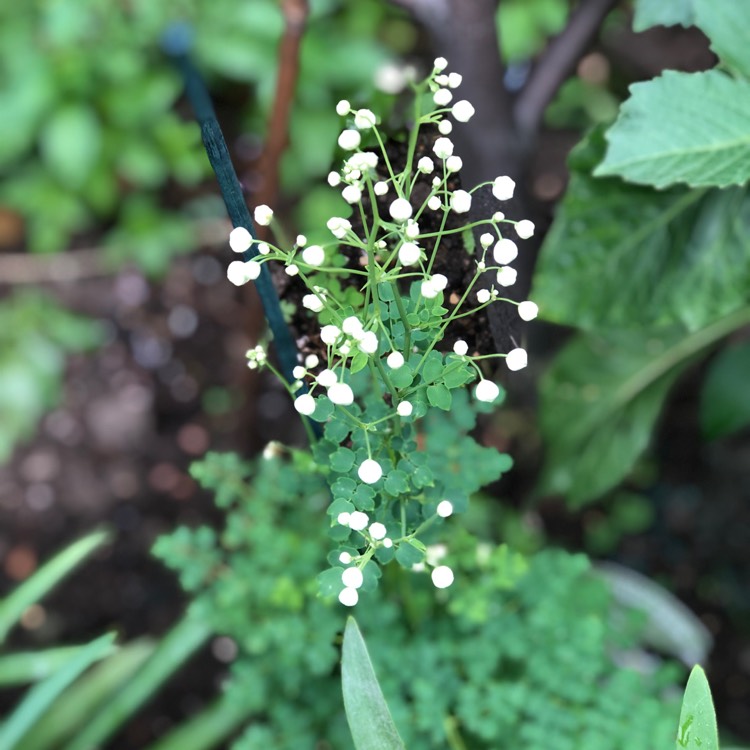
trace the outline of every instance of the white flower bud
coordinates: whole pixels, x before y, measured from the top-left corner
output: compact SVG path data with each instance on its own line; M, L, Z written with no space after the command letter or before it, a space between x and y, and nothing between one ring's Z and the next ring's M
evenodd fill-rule
M324 308L324 304L320 297L314 294L308 294L303 296L302 301L302 306L314 312L319 312Z
M515 348L506 355L506 364L509 370L516 371L524 368L527 366L528 360L527 352L521 348Z
M256 207L254 211L254 218L256 223L262 226L266 226L270 224L273 216L273 212L271 208L263 204Z
M239 286L244 285L249 279L247 275L247 270L243 261L232 261L227 268L227 279L233 284Z
M439 196L435 195L428 200L427 204L430 209L434 211L439 210L442 206L442 204Z
M439 137L435 142L433 146L433 150L437 157L444 160L453 154L454 146L452 141L448 138L444 137Z
M372 538L376 540L380 540L384 539L387 533L386 527L382 523L378 522L373 522L375 523L371 524L368 530Z
M351 228L351 223L346 219L339 217L332 217L327 222L327 227L337 239L343 239L347 233Z
M430 282L434 288L439 291L443 291L447 287L448 281L447 277L442 274L437 273L431 276Z
M338 560L345 565L349 565L353 559L351 553L344 551L340 553ZM348 524L343 524L346 525Z
M447 106L453 98L452 92L448 89L444 88L439 88L433 95L433 100L436 105L443 107Z
M496 243L493 252L493 256L497 264L506 265L515 260L518 255L518 249L516 244L511 240L503 238Z
M454 574L450 567L443 565L444 566L439 566L433 569L431 573L431 578L433 583L436 588L443 589L448 587L454 582Z
M511 286L516 283L517 275L517 271L509 266L503 266L497 273L497 283L505 288Z
M298 380L304 377L306 373L305 368L301 366L297 366L293 368L292 373L294 378Z
M382 468L378 462L369 458L362 462L358 469L358 475L361 481L367 484L375 484L382 476Z
M325 253L323 247L316 245L311 245L302 251L302 258L304 262L311 266L317 267L322 265L325 260Z
M420 233L420 229L418 223L410 218L404 230L404 235L408 238L406 239L414 240L418 237Z
M520 221L515 224L515 230L520 239L527 239L533 236L535 229L535 225L529 220L524 219Z
M359 511L355 511L350 514L349 527L354 530L359 531L365 530L369 522L369 518L366 513Z
M420 158L417 163L417 168L421 173L428 174L434 172L434 162L430 158L425 156Z
M351 405L354 401L354 397L352 389L348 384L339 382L330 386L327 391L328 398L335 404L345 406Z
M342 322L342 330L348 335L356 337L363 331L363 326L361 321L355 316L349 316Z
M399 262L404 266L410 266L416 264L419 260L421 256L421 250L414 242L405 242L400 246L398 253Z
M467 213L471 207L472 198L471 194L463 190L455 190L451 196L451 207L454 212L459 213Z
M413 405L408 401L403 401L398 404L397 409L397 413L402 417L407 417L411 415L413 411Z
M438 122L438 130L440 134L446 136L450 134L453 129L453 123L449 120L445 119Z
M454 345L453 349L454 353L461 356L465 356L468 351L468 345L466 341L462 340L457 340Z
M385 548L390 548L394 545L392 539L386 537L383 541L382 543Z
M315 411L316 405L315 399L308 392L297 397L294 402L294 408L301 414L309 416Z
M351 567L346 569L342 573L342 581L346 587L356 589L360 588L363 582L363 572L357 567Z
M339 135L338 144L343 150L351 151L356 149L361 144L361 135L357 130L351 129L346 129Z
M374 184L373 189L374 193L378 196L384 196L388 191L388 183L384 181L380 181Z
M336 106L336 111L339 116L346 116L351 110L351 106L348 100L340 100Z
M353 607L357 604L359 596L357 589L348 587L344 587L337 597L339 601L343 606Z
M323 387L330 388L338 382L338 378L333 370L326 368L319 373L316 377L316 382Z
M334 345L341 333L340 329L336 325L328 325L322 326L320 335L323 342L328 345Z
M447 67L448 63L445 57L440 57L435 58L434 63L434 69L439 72L443 71Z
M499 176L494 180L492 188L492 193L498 200L503 201L509 200L513 197L515 186L514 180L507 176Z
M229 235L229 244L233 252L240 253L244 252L249 249L253 241L251 234L245 227L240 226L234 228Z
M285 267L285 273L291 277L298 275L299 269L296 264L291 264Z
M440 502L437 507L437 515L441 517L446 518L453 514L453 504L447 499Z
M342 191L342 196L346 202L351 205L359 202L362 196L362 192L360 188L356 185L347 185Z
M351 513L345 511L338 514L337 518L337 522L341 525L345 526L349 526L351 515Z
M462 167L462 159L458 156L454 155L449 157L446 161L445 165L448 172L454 173L460 171Z
M358 343L358 348L363 352L367 354L372 354L376 353L379 345L379 342L376 334L372 331L366 331Z
M499 395L500 391L498 386L492 381L481 379L477 385L475 391L475 397L480 401L490 403L494 402Z
M405 222L412 216L412 208L408 200L401 198L396 198L391 204L389 208L389 213L394 220L398 222Z
M262 242L258 244L258 248L259 254L263 255L267 255L270 253L271 249L268 243Z
M523 301L518 306L518 311L519 315L523 320L528 321L535 319L538 314L538 307L533 301Z
M334 187L338 186L341 182L341 177L339 173L334 171L330 171L327 177L327 181L330 186Z
M454 89L460 86L462 82L462 75L458 73L453 72L448 75L448 86L453 89Z
M308 369L315 368L319 363L319 358L314 354L309 354L305 359L305 365Z
M496 240L493 234L487 233L483 233L480 237L480 243L483 248L487 248Z
M354 120L355 127L361 130L369 129L376 125L376 115L368 109L360 109L355 113Z
M403 366L405 361L403 356L400 352L394 351L389 354L386 360L388 366L392 369L398 369Z
M475 113L475 109L469 101L465 100L460 100L453 105L451 109L451 113L456 120L460 122L467 122L472 118Z
M490 301L491 297L490 291L486 289L479 289L476 294L477 300L480 304L484 304Z

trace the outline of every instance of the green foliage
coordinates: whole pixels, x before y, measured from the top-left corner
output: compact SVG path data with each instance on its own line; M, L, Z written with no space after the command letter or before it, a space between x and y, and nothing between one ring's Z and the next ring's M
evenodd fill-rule
M342 648L342 690L347 719L356 750L403 750L403 743L394 724L376 677L366 646L355 620L349 616L346 625Z
M679 750L686 748L700 748L700 750L719 750L718 732L715 711L708 682L704 671L700 665L696 665L692 670L685 689L679 723L675 748Z
M653 26L662 25L667 26L678 25L689 26L694 23L694 0L640 0L636 0L633 24L634 30L638 32L643 31Z
M507 744L529 750L575 748L590 750L667 746L673 735L677 710L661 698L661 690L674 679L669 669L647 678L614 666L611 649L632 646L632 638L609 623L609 598L602 582L590 573L586 559L550 549L527 557L490 543L480 542L459 526L448 525L440 531L448 552L444 558L457 572L453 587L436 595L427 575L388 566L378 589L361 598L356 610L382 690L405 747L445 748L450 737L478 750ZM351 748L338 681L332 676L339 658L335 645L346 622L340 607L318 597L314 577L328 543L320 522L327 504L325 487L304 455L293 452L284 457L263 459L253 465L209 454L196 471L214 489L228 485L234 488L224 527L215 537L214 567L207 572L203 562L208 554L198 529L159 539L155 552L190 583L195 609L209 618L217 631L235 639L240 650L225 694L248 708L248 729L231 747L243 750L262 744L267 748L310 747L324 741L337 748ZM445 551L429 544L424 552L434 559Z
M711 363L706 378L701 396L700 416L703 433L709 440L728 435L747 426L750 422L750 392L747 386L750 369L750 345L746 343L728 347L719 353Z
M565 0L510 0L499 5L497 15L497 28L500 41L500 46L504 59L514 62L526 60L532 57L544 47L548 38L560 32L564 26L569 12L569 7Z
M95 322L70 313L54 301L39 294L16 294L0 302L0 419L0 463L9 458L16 443L29 437L42 415L57 404L60 394L60 387L67 353L90 349L101 341L100 326Z
M133 217L132 200L150 215L150 253L136 252L135 258L156 273L166 268L171 253L193 249L196 233L179 233L169 228L173 218L161 204L160 193L172 181L190 188L209 174L197 124L180 118L172 109L183 89L178 73L160 53L160 37L169 23L185 19L196 29L196 54L200 65L211 78L225 77L253 86L253 94L242 117L252 132L262 135L274 95L279 41L284 23L276 0L258 0L244 5L233 0L205 3L198 0L183 0L180 4L140 2L114 6L100 0L61 0L52 4L36 0L27 3L5 3L0 11L0 109L5 113L0 124L0 169L14 176L0 188L0 201L25 217L31 250L43 252L62 250L74 234L102 222L115 222L119 247L138 250L144 239L143 222ZM335 143L334 103L343 95L368 95L372 90L372 71L386 56L370 32L385 19L387 10L375 0L363 0L354 7L339 0L314 0L302 51L302 67L290 149L284 158L284 185L298 195L328 167ZM356 18L361 11L373 25L363 27ZM160 214L165 220L165 228L158 226Z

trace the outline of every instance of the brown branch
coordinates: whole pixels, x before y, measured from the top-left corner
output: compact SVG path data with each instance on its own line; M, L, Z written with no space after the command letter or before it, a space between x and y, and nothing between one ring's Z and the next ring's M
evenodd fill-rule
M273 207L278 205L280 162L289 141L289 123L299 71L300 44L309 10L307 0L281 0L281 8L284 19L285 26L279 49L279 70L275 96L270 117L264 150L260 161L259 172L261 177L260 188L256 196L257 203L267 204Z
M618 0L583 0L572 14L565 29L550 42L532 71L531 77L519 95L515 107L515 118L518 130L527 146L532 143L541 124L545 109L573 70L577 62L596 37L607 14L617 4Z

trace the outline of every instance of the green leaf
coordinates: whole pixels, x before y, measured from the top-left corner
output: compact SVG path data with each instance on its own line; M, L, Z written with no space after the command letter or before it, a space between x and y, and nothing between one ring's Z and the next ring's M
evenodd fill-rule
M35 573L0 602L0 643L2 643L10 629L30 605L39 601L94 552L109 541L111 535L105 531L96 531L71 544L42 566Z
M449 411L451 407L452 399L451 393L444 384L440 383L441 384L432 385L427 387L427 397L430 404L445 411Z
M569 188L542 249L531 296L539 305L544 319L589 330L608 330L614 326L634 330L681 323L693 331L745 305L750 284L750 253L746 242L750 232L750 196L747 189L692 191L680 188L662 192L626 184L618 179L593 179L589 169L597 163L604 146L600 131L594 131L570 156L572 175Z
M407 492L409 489L408 477L406 473L396 468L387 475L384 485L385 491L394 496L398 496Z
M728 435L747 426L750 421L750 342L741 345L728 347L718 354L711 364L701 393L700 416L701 427L705 436L711 440Z
M398 733L379 685L364 641L355 620L349 616L346 625L342 649L342 688L346 715L356 750L404 750L404 745Z
M696 665L692 670L685 690L680 717L675 746L676 750L692 749L701 750L719 750L718 733L715 710L713 704L710 688L704 671L700 665Z
M409 569L414 565L423 562L425 555L424 545L414 540L409 540L398 545L396 550L395 557L399 564L404 568Z
M97 115L90 106L83 104L75 104L56 110L47 122L40 135L40 145L42 156L55 176L66 186L74 188L82 185L92 170L99 156L101 141L101 129Z
M402 367L389 371L389 377L392 383L396 388L403 389L409 387L413 381L413 372L411 368L407 363L401 366Z
M344 586L342 580L343 567L336 566L328 569L318 574L317 579L319 586L320 595L324 597L336 596L340 593Z
M321 396L316 399L315 404L315 409L311 417L314 420L318 422L325 422L333 415L335 408L333 404L327 396Z
M0 728L0 747L11 750L37 722L44 713L65 690L80 675L94 663L113 651L115 634L107 634L95 640L83 648L58 671L28 691L20 703Z
M750 82L732 78L717 70L698 73L667 72L651 81L633 84L630 88L630 97L622 106L620 115L607 134L609 146L604 162L593 173L598 176L618 175L629 181L663 188L679 183L695 186L716 186L743 185L750 177Z
M444 367L441 353L431 351L427 356L422 369L422 377L425 383L431 383L439 379Z
M366 367L371 356L363 352L357 352L353 357L350 364L350 370L352 374L358 372Z
M692 0L695 11L696 24L711 39L711 48L728 68L750 77L750 56L747 44L747 31L750 27L750 3L733 0Z
M333 470L340 473L347 473L352 468L355 459L355 455L353 451L345 447L340 447L336 452L331 455L330 460L330 465Z
M464 362L454 361L443 371L443 381L448 389L453 389L460 387L473 379L474 374L469 367Z
M643 31L653 26L662 25L666 26L679 25L687 27L694 24L693 0L636 0L633 27L636 32Z

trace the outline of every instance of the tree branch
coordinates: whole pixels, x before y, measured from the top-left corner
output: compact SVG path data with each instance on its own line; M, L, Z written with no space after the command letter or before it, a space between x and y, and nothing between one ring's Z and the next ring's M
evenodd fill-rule
M515 121L525 145L532 143L541 123L545 109L574 68L583 53L590 45L596 36L606 15L617 4L618 0L583 0L571 15L566 27L559 35L552 39L531 73L531 77L519 95L515 107Z

